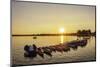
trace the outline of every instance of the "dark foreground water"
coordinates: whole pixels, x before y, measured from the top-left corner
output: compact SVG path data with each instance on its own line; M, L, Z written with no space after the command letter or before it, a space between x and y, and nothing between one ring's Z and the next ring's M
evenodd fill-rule
M33 37L31 36L16 36L12 37L12 60L13 64L20 65L34 64L38 64L51 63L67 62L71 62L82 61L87 61L96 60L95 57L96 57L95 54L95 37L91 37L88 41L87 45L83 47L81 47L81 46L76 49L72 49L72 47L70 51L61 53L62 52L52 52L52 55L54 56L50 57L46 55L45 55L44 59L39 56L37 56L33 59L27 58L24 57L24 51L25 53L24 48L24 47L26 44L31 45L34 43L34 45L35 43L37 47L41 47L46 46L54 45L65 42L69 42L73 40L75 40L78 38L75 36L37 36L37 39L33 39Z

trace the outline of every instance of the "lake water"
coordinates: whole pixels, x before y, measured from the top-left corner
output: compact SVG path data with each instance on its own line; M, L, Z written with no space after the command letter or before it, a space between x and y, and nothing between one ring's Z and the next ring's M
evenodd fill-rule
M96 60L95 57L96 59L95 46L95 37L91 37L88 41L87 45L83 47L79 47L76 49L75 50L71 48L70 51L61 53L62 52L52 52L52 55L54 56L50 57L46 55L45 55L44 59L39 56L37 56L33 59L27 58L24 57L24 51L25 53L24 48L24 47L27 43L29 45L36 44L37 47L41 47L46 46L54 45L65 42L69 42L77 39L79 37L75 36L37 36L37 39L33 39L33 36L13 36L12 39L12 60L13 64L20 65L34 64L38 64L51 63L55 63L66 62L70 62L85 61L89 61Z

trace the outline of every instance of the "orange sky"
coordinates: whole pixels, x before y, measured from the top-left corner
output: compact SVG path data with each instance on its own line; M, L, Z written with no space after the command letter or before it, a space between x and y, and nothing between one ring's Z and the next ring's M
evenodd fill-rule
M12 33L15 34L24 34L41 33L59 33L59 29L62 27L64 28L66 33L76 32L77 30L82 29L91 29L91 31L95 31L95 6L86 6L72 5L56 4L40 3L24 2L13 2L12 5Z

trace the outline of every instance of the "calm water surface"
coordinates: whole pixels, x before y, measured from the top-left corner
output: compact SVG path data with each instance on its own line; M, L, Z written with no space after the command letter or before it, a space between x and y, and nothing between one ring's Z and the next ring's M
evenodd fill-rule
M53 52L52 55L53 55L52 58L46 55L45 54L45 58L44 59L39 56L38 56L33 59L25 58L24 55L25 50L24 52L24 47L27 43L29 45L36 44L37 47L41 47L46 46L54 45L65 42L69 42L73 40L75 40L78 38L75 36L37 36L37 39L33 39L33 37L31 36L15 36L13 37L12 38L12 53L13 59L12 57L13 61L13 64L20 65L35 64L49 63L53 63L66 62L82 61L88 61L95 60L95 37L91 37L88 41L87 45L83 47L79 47L75 50L74 51L71 47L71 50L68 52L62 52L64 53L57 52Z

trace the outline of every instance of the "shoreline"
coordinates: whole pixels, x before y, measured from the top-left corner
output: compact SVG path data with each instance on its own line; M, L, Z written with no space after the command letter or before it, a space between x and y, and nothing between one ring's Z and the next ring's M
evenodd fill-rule
M97 36L93 33L89 34L82 34L72 33L70 34L12 34L12 36Z

